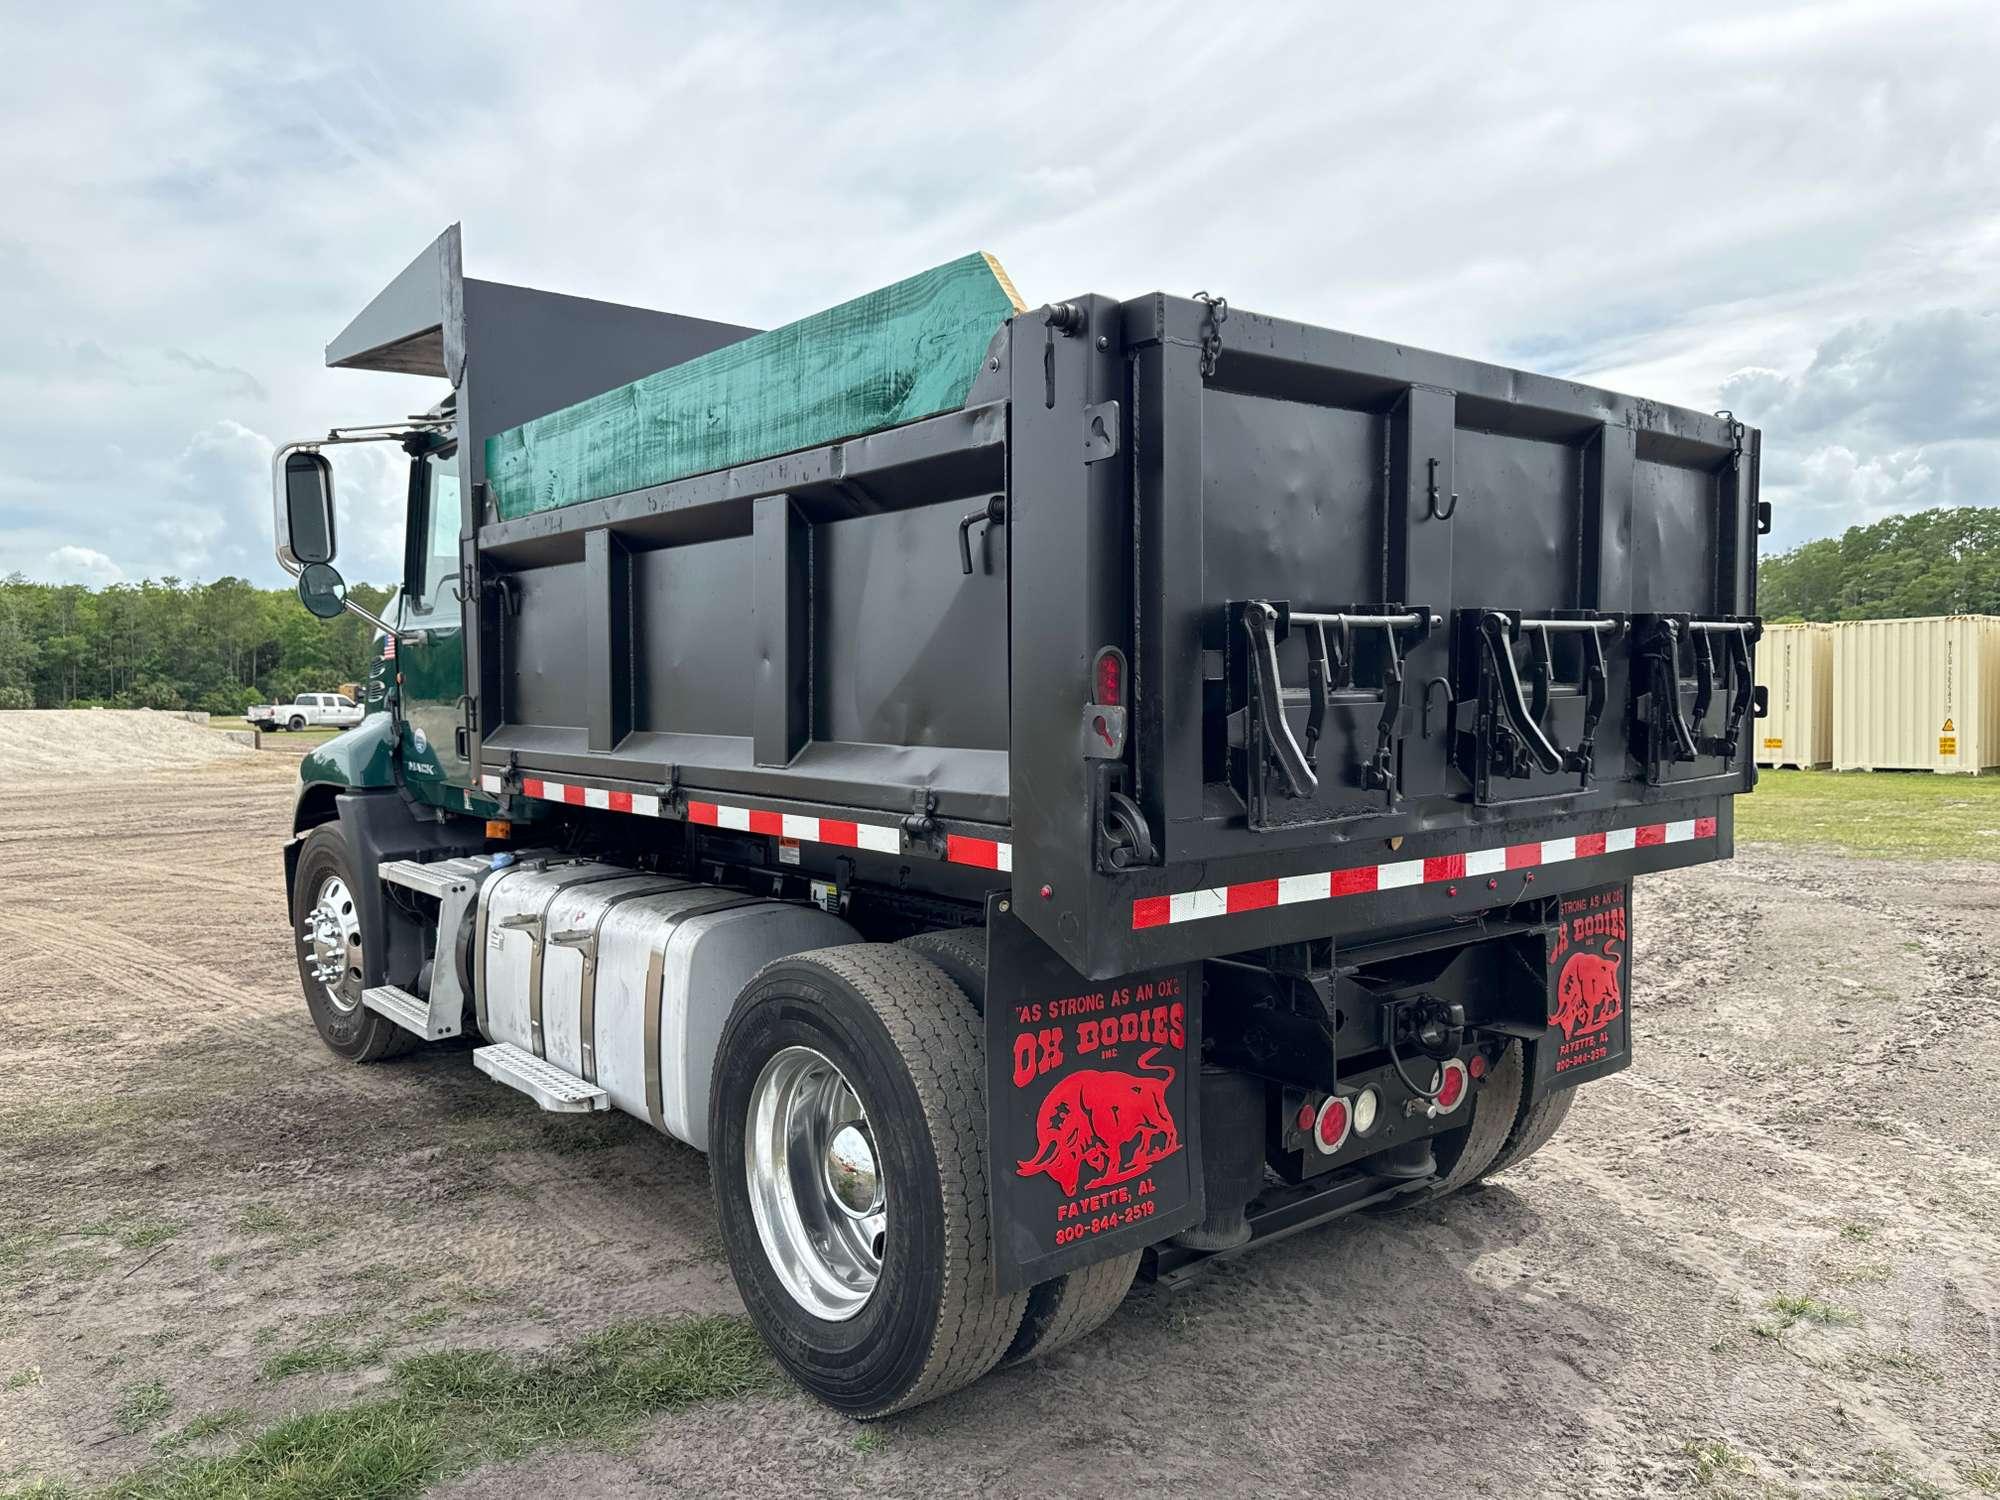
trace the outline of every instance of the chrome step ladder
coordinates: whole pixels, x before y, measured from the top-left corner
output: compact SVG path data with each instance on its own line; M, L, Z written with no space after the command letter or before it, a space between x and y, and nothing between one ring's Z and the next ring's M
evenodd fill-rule
M466 996L451 958L454 940L469 908L476 901L480 885L494 870L488 857L468 856L429 862L398 860L383 863L378 869L379 879L440 901L437 949L439 961L433 963L430 993L427 999L395 985L380 985L363 991L362 1005L429 1042L461 1035Z
M608 1092L512 1044L500 1043L474 1049L473 1065L490 1077L531 1097L545 1112L580 1113L609 1109Z

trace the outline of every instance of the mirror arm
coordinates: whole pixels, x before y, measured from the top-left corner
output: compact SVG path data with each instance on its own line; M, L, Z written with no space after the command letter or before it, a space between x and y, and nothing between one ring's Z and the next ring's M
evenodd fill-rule
M428 425L430 419L416 419L394 424L374 424L366 427L333 429L325 437L281 444L273 454L274 535L283 539L275 548L278 563L295 580L304 568L291 554L289 548L289 522L286 510L285 462L291 454L301 451L315 451L326 446L373 442L401 442L415 430L436 432L448 430L449 424L440 420L437 426ZM343 601L345 610L359 616L380 631L395 634L395 627L350 598Z

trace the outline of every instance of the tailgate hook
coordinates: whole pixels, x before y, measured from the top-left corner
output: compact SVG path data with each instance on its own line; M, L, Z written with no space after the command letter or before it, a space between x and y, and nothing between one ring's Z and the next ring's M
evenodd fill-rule
M1645 734L1644 753L1649 783L1662 784L1669 765L1711 756L1732 765L1739 753L1743 723L1754 713L1757 697L1751 648L1762 636L1762 620L1753 616L1699 616L1664 614L1645 617L1636 643L1643 672L1634 682L1635 714ZM1720 735L1705 732L1722 672L1728 677L1728 702ZM1696 688L1691 715L1682 712L1683 642L1692 654ZM1720 637L1725 660L1717 662L1716 638Z
M971 576L974 571L971 549L971 529L977 525L989 526L1004 524L1006 519L1005 496L996 494L990 498L983 509L967 514L958 522L958 539L963 575Z

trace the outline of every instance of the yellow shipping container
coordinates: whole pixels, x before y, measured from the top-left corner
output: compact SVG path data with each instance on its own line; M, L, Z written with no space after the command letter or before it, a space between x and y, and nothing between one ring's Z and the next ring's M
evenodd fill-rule
M1755 725L1755 761L1761 765L1810 769L1827 766L1833 761L1833 627L1822 623L1768 626L1756 649L1756 682L1768 691L1769 715Z
M1909 769L1971 774L2000 765L2000 616L1951 616L1839 623L1834 628L1834 769L1839 770Z

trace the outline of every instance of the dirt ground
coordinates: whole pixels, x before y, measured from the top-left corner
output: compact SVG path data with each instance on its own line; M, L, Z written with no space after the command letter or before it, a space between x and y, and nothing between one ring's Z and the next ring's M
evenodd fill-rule
M2000 1061L2000 865L1893 864L1753 847L1731 863L1645 880L1636 895L1635 1067L1585 1090L1561 1137L1495 1186L1401 1218L1346 1220L1268 1248L1171 1295L1142 1285L1097 1337L878 1428L857 1428L790 1390L656 1418L620 1451L568 1446L485 1467L442 1488L454 1496L689 1493L1124 1494L1180 1490L1377 1495L1921 1495L2000 1492ZM299 997L279 889L295 758L280 742L255 757L134 782L55 776L0 783L0 1490L34 1473L98 1484L147 1463L159 1437L201 1414L246 1408L243 1430L368 1391L397 1357L428 1348L548 1346L632 1317L741 1311L720 1253L703 1158L626 1120L551 1118L473 1072L461 1047L356 1069L320 1047Z

